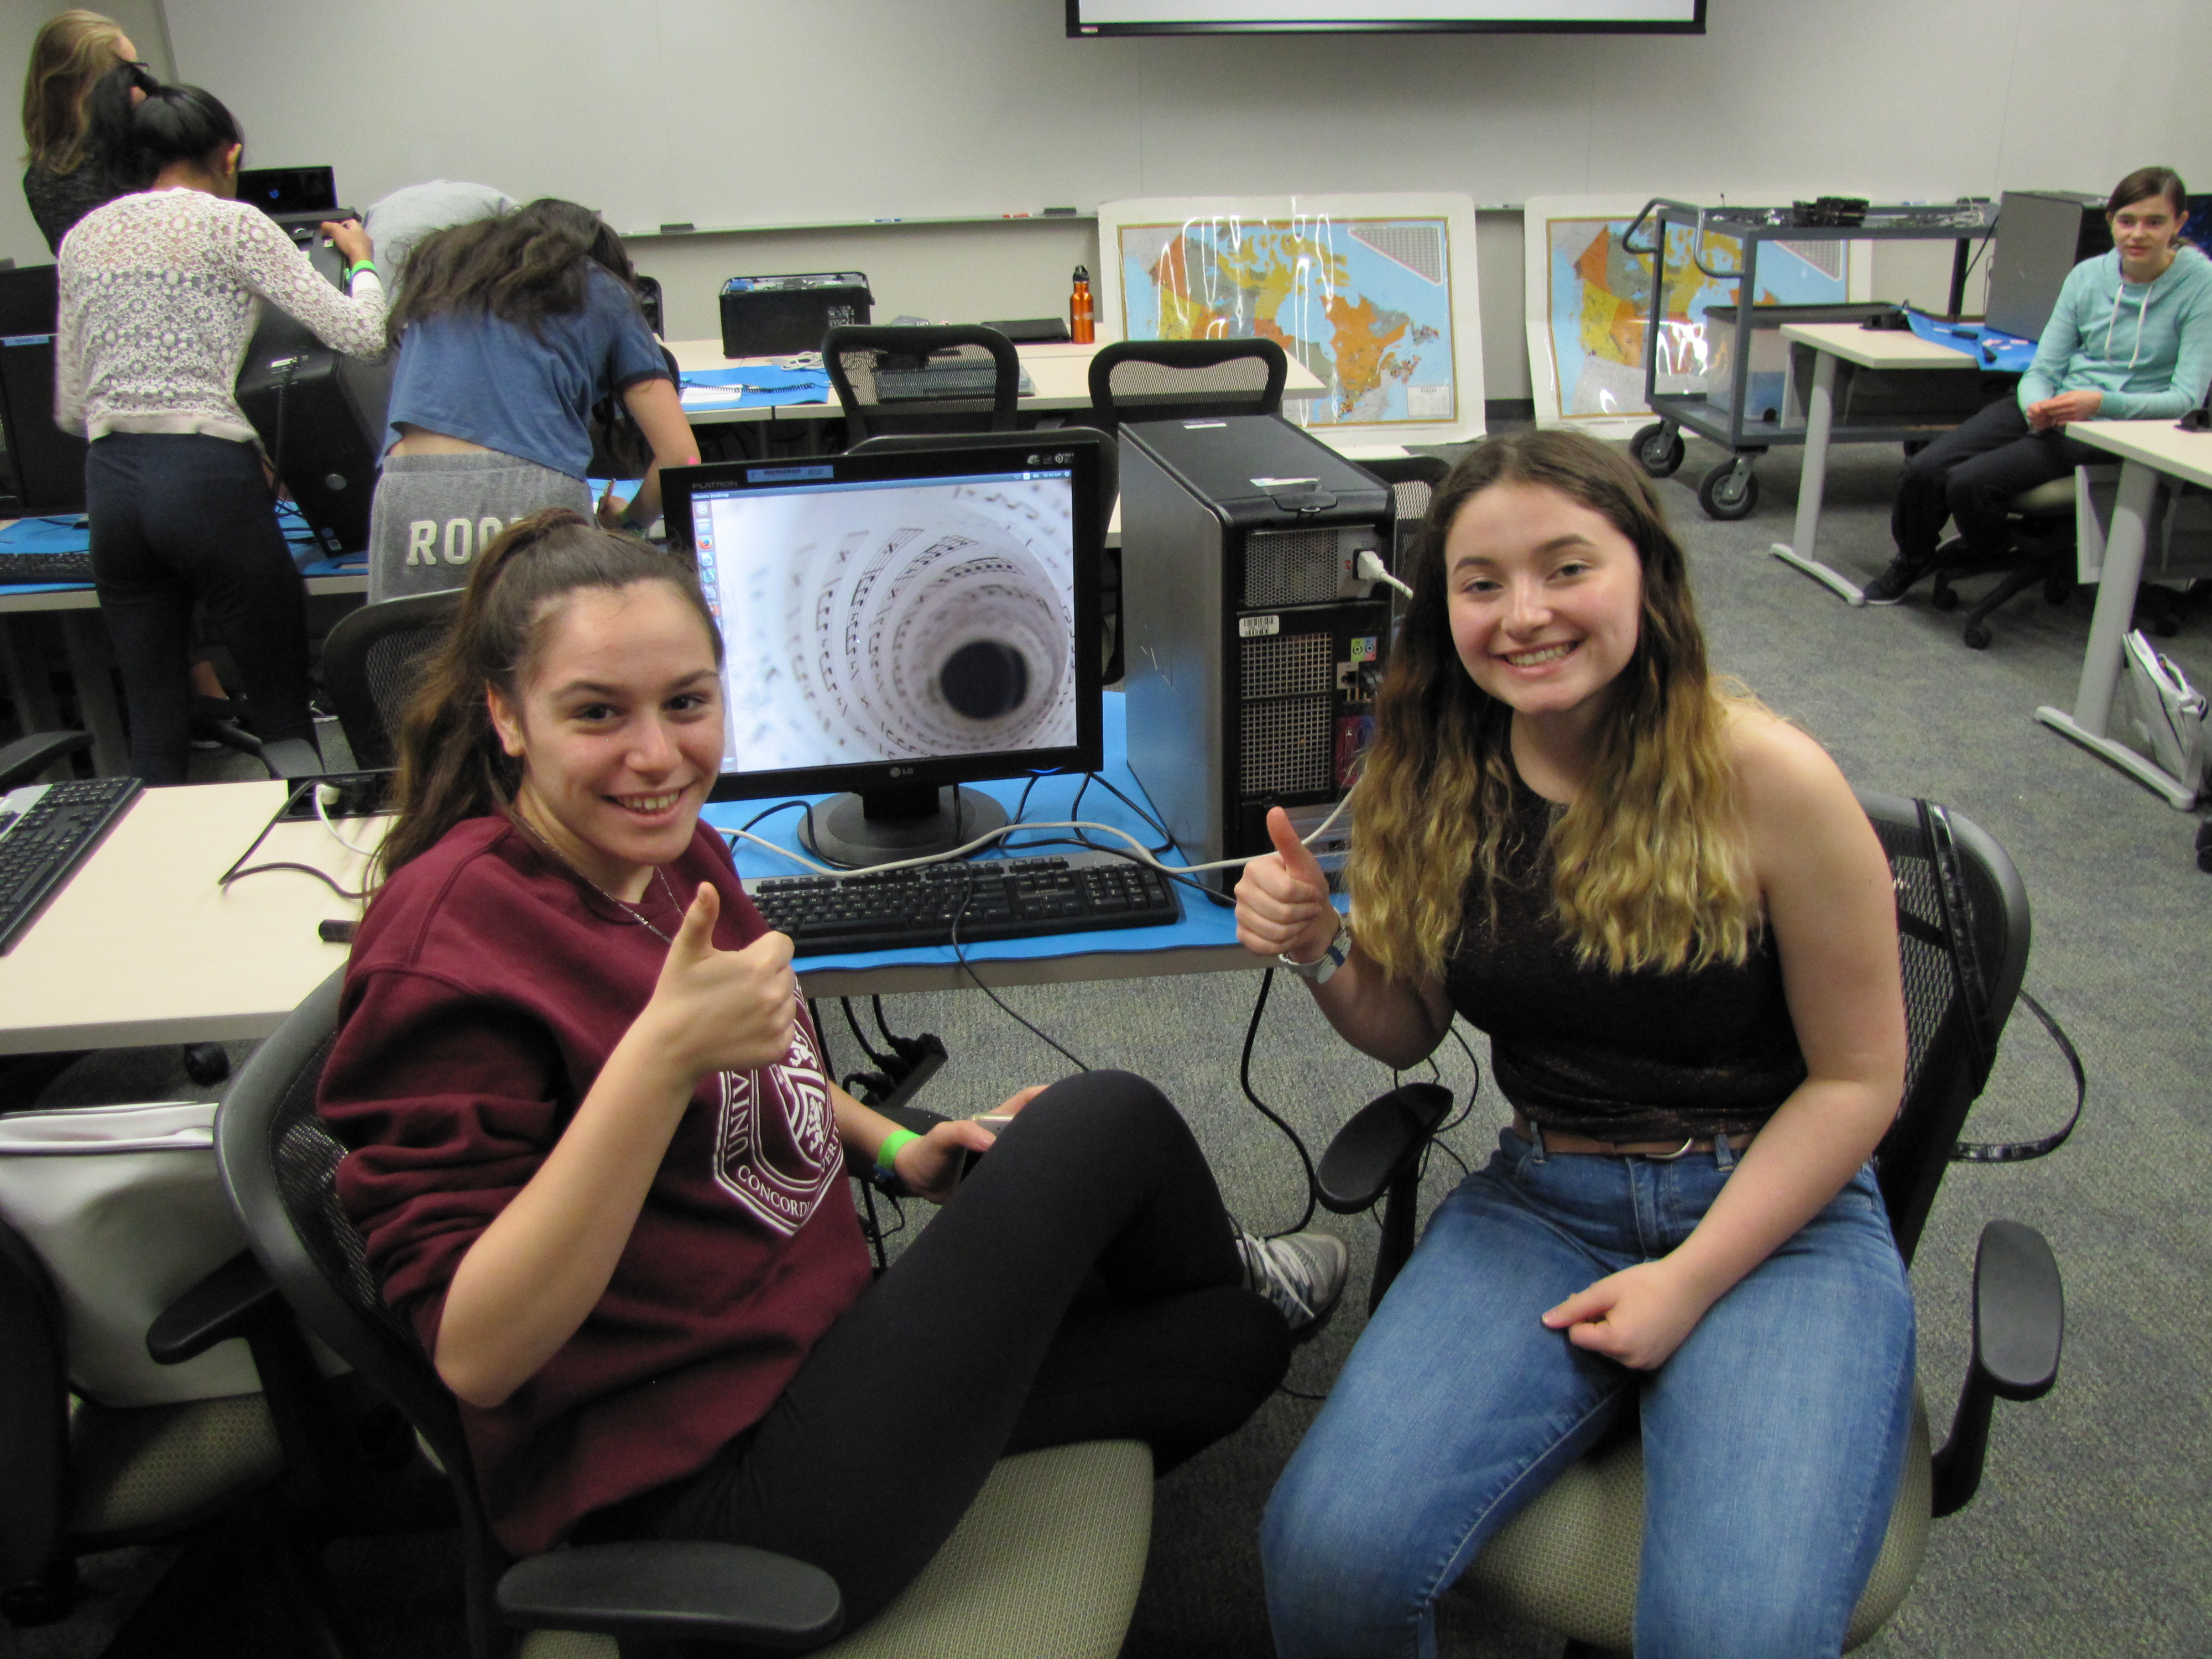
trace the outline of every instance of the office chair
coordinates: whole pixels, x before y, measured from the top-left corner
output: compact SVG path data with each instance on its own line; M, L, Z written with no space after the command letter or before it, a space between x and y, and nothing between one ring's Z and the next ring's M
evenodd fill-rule
M1097 425L1105 431L1116 432L1121 421L1280 413L1288 363L1280 344L1259 336L1252 338L1124 341L1103 345L1091 359L1088 380Z
M823 362L846 417L848 446L884 434L1014 429L1021 374L1018 356L1012 342L996 330L971 325L927 326L841 325L829 330L823 341ZM957 362L937 356L957 351Z
M422 656L446 634L460 602L460 589L387 600L350 611L329 632L321 661L325 686L360 770L384 769L395 764L394 738L403 711L420 678Z
M380 1519L403 1528L424 1524L419 1504L399 1515L374 1501L353 1509L360 1491L344 1474L361 1463L339 1386L325 1384L292 1318L250 1257L242 1254L202 1279L153 1322L146 1346L159 1363L181 1363L234 1336L248 1340L264 1393L123 1408L71 1396L61 1302L41 1261L18 1233L0 1223L0 1614L25 1627L67 1617L81 1597L77 1558L127 1545L180 1542L187 1547L130 1622L133 1632L173 1639L177 1603L221 1585L223 1616L252 1625L233 1632L242 1650L290 1650L301 1643L325 1656L343 1652L322 1605L315 1555L321 1543L355 1523Z
M1103 657L1102 684L1110 684L1122 678L1123 643L1121 632L1119 549L1106 547L1101 562ZM1048 446L1066 440L1097 444L1102 541L1109 532L1118 496L1118 444L1103 432L1090 427L1061 427L1040 434L1040 441ZM848 453L875 452L985 446L1005 442L999 434L902 434L868 438Z
M884 1659L911 1653L990 1654L998 1659L1110 1659L1118 1650L1139 1585L1149 1536L1152 1470L1147 1449L1130 1441L1070 1446L1004 1459L936 1559L894 1604L854 1634L836 1642L844 1617L836 1583L816 1567L765 1551L717 1543L644 1541L566 1547L515 1562L496 1543L477 1492L458 1408L408 1327L386 1307L334 1192L342 1148L315 1113L316 1086L336 1036L343 971L320 985L254 1054L228 1094L216 1120L217 1160L256 1255L303 1322L397 1406L445 1472L460 1520L469 1653L480 1659L507 1652L512 1629L532 1632L520 1650L526 1659L615 1659L614 1638L689 1637L822 1653L823 1659Z
M2023 492L2009 503L2008 519L2022 538L2018 557L2009 568L1963 565L1955 561L1964 544L1954 537L1938 548L1929 603L1937 610L1948 611L1960 604L1954 578L2002 568L2001 579L1970 606L1963 618L1962 638L1970 649L1985 649L1993 639L1988 622L1993 613L2018 593L2040 583L2047 604L2062 604L2072 591L2080 514L2091 509L2079 501L2078 474L2085 470L2092 484L2108 484L2118 479L2118 466L2086 468Z
M1969 819L1896 797L1862 793L1859 798L1887 850L1896 882L1909 1042L1905 1097L1875 1160L1897 1247L1908 1263L2021 985L2030 945L2029 903L2017 872L2003 849ZM1946 1444L1932 1452L1923 1404L1917 1401L1905 1474L1879 1559L1850 1626L1846 1650L1866 1642L1900 1603L1920 1568L1929 1520L1955 1512L1972 1498L1979 1482L1995 1398L2039 1399L2055 1382L2063 1334L2063 1292L2057 1265L2041 1234L2019 1223L1999 1219L1984 1229L1974 1268L1973 1357ZM1644 1503L1641 1442L1626 1431L1610 1437L1510 1522L1472 1563L1458 1586L1568 1639L1571 1659L1630 1650ZM1322 1203L1343 1214L1383 1204L1383 1228L1370 1303L1376 1304L1413 1249L1413 1209L1427 1140L1451 1106L1448 1091L1417 1083L1381 1097L1352 1118L1325 1152L1316 1170Z
M93 741L90 732L66 729L29 732L0 746L0 793L34 781L66 757L89 749Z

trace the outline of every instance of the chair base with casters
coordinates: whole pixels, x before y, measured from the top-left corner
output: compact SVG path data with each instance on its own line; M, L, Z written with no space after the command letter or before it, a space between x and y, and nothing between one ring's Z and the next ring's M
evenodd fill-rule
M314 1110L318 1081L335 1038L343 970L313 991L240 1072L216 1119L217 1161L257 1256L304 1323L398 1407L441 1468L460 1521L468 1650L477 1659L506 1653L516 1632L532 1632L522 1650L534 1659L609 1656L613 1638L684 1638L866 1659L892 1652L1111 1655L1119 1650L1150 1538L1150 1452L1127 1442L1073 1446L1003 1460L939 1557L891 1607L839 1644L844 1614L836 1583L817 1568L767 1551L704 1542L623 1542L566 1547L515 1561L497 1544L478 1493L457 1405L407 1327L384 1304L359 1239L337 1204L334 1177L343 1151ZM1024 1646L1030 1632L1050 1632L1050 1646Z
M2072 592L2076 492L2075 477L2070 474L2023 492L2010 503L2009 516L2021 539L2018 558L1988 592L1976 600L1962 618L1962 639L1970 649L1985 649L1993 638L1987 623L1996 610L2026 589L2041 584L2046 604L2063 604ZM1952 579L1972 570L1957 562L1964 544L1954 538L1938 548L1930 602L1937 610L1951 611L1960 603Z
M1992 1054L2024 975L2030 932L2026 892L2003 850L1969 821L1893 797L1860 796L1888 855L1897 887L1910 1053L1909 1090L1875 1163L1898 1249L1909 1264L1966 1115L1987 1074L1976 1045ZM1946 1443L1936 1450L1917 1397L1906 1467L1879 1560L1849 1626L1847 1650L1869 1639L1899 1604L1920 1568L1929 1522L1965 1507L1978 1489L1996 1400L2034 1401L2054 1384L2063 1343L2063 1293L2057 1262L2040 1233L2017 1222L1997 1220L1984 1227L1973 1269L1972 1355ZM1454 1589L1567 1639L1570 1659L1591 1659L1631 1650L1643 1514L1642 1446L1632 1426L1613 1434L1563 1474L1491 1540ZM1413 1249L1413 1212L1429 1137L1452 1108L1448 1091L1424 1082L1400 1086L1358 1111L1325 1152L1316 1170L1322 1203L1341 1214L1384 1204L1372 1299L1378 1303Z

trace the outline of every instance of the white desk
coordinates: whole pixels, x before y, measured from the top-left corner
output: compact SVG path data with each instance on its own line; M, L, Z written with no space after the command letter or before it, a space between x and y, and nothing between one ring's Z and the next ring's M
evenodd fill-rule
M2212 434L2181 432L2169 419L2138 421L2094 421L2069 425L2067 435L2118 457L2124 462L2075 705L2070 713L2049 705L2037 708L2036 718L2165 797L2178 810L2193 806L2195 796L2176 779L2136 751L2106 736L2120 675L2124 645L2147 550L2148 526L2160 477L2212 488Z
M1021 398L1018 409L1027 411L1064 412L1092 408L1088 382L1089 365L1102 343L1018 343L1017 356L1036 389L1034 395ZM695 425L765 421L842 419L842 410L832 391L823 399L739 408L687 410L687 418ZM775 360L726 358L720 339L668 342L680 372L690 373L762 363ZM1318 378L1297 359L1291 358L1284 393L1285 399L1310 399L1326 390Z
M272 871L220 888L216 882L286 799L287 785L262 781L146 790L0 963L0 1054L265 1037L319 981L346 961L346 947L318 939L320 921L357 916L360 908L305 873ZM349 888L359 888L364 863L312 822L277 826L253 860L289 860L314 865ZM375 821L346 827L349 838L366 845L381 826Z
M1832 429L1838 362L1872 370L1919 370L1982 373L1983 366L1972 355L1923 339L1908 330L1867 330L1855 324L1785 324L1779 331L1786 341L1808 345L1814 352L1814 369L1808 397L1807 432L1802 459L1798 506L1791 542L1772 544L1772 554L1829 587L1855 606L1866 603L1860 587L1814 556L1827 454Z

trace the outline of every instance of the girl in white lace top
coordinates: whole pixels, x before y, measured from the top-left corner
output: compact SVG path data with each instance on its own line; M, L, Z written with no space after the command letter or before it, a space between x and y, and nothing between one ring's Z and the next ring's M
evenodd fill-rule
M60 426L90 438L86 486L95 584L124 683L134 773L155 784L185 781L190 702L186 662L198 603L236 662L253 726L282 770L319 767L310 708L304 584L281 532L255 433L238 405L234 386L262 300L279 306L336 349L366 358L381 352L386 307L365 234L353 221L323 227L349 263L348 295L337 291L271 220L234 198L241 139L235 119L213 95L194 88L162 86L141 74L138 103L118 76L102 82L94 96L93 138L104 168L135 191L92 211L68 234L60 248L56 416Z

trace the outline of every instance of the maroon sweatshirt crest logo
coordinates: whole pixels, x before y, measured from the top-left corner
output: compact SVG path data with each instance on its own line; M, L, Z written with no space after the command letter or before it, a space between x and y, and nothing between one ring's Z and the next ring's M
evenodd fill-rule
M783 1061L745 1073L720 1073L721 1099L714 1175L717 1183L775 1232L788 1237L804 1224L842 1172L842 1153L821 1060L805 1019L794 1023L793 1046Z

